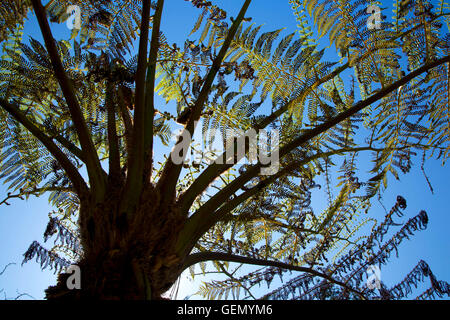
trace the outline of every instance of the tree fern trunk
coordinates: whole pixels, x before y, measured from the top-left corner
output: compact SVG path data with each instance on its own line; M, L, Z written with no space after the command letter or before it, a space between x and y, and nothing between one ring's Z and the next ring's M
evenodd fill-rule
M49 287L46 291L46 299L137 299L141 300L150 299L160 299L162 294L169 289L182 272L181 268L184 258L175 255L175 245L178 239L179 231L184 225L184 220L174 206L160 207L158 194L154 188L148 186L141 196L139 205L130 218L127 214L119 212L121 191L111 193L111 197L103 204L84 204L80 213L80 230L83 250L82 257L76 264L81 269L81 289L68 289L67 280L70 274L64 273L60 274L56 286Z

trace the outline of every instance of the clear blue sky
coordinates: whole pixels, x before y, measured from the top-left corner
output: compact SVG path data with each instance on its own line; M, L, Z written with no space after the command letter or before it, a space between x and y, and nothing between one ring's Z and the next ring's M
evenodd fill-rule
M409 203L403 222L423 209L427 211L430 219L427 230L419 232L409 241L405 241L400 247L400 259L392 258L390 263L382 271L382 280L391 285L400 280L422 259L428 262L435 275L440 279L450 281L450 241L448 235L448 227L450 223L450 212L448 200L448 185L450 178L448 166L442 167L439 161L429 160L426 164L427 173L436 193L432 195L420 170L420 159L417 159L415 165L409 174L402 176L400 181L395 181L391 176L389 188L384 192L383 203L388 209L394 204L397 195L403 195ZM38 199L31 197L29 201L11 200L11 206L0 206L0 272L9 261L17 264L10 266L0 278L0 299L16 297L18 292L27 293L38 299L44 298L43 290L56 281L52 272L47 270L41 271L37 263L31 262L21 266L22 256L33 240L43 241L42 236L48 221L48 214L52 209L44 197ZM264 24L263 31L270 31L281 28L286 28L283 34L286 35L296 30L296 22L288 1L254 0L246 16L252 17L255 24ZM167 0L163 14L162 28L170 43L177 42L179 47L190 32L199 11L192 8L191 4L183 0ZM225 9L229 16L236 16L242 0L213 1ZM37 39L41 39L38 28L33 15L29 15L25 30L25 41L30 34ZM183 280L177 298L181 298L193 293L200 282L191 282ZM68 38L70 34L65 25L52 25L58 38ZM379 206L369 212L370 216L380 219L384 216L384 211ZM319 193L314 196L313 205L324 202L325 198ZM4 185L0 185L0 198L5 198L7 192ZM387 2L385 15L390 16L392 7L391 2ZM46 247L51 248L52 241ZM258 296L263 294L264 285L261 292ZM157 108L164 110L163 106Z

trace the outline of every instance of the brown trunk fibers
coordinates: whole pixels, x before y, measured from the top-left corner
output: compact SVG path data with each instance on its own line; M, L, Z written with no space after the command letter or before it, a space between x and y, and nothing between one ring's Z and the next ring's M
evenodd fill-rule
M179 212L173 204L162 208L160 204L160 197L158 192L152 185L148 185L143 192L138 206L131 215L118 212L120 194L120 190L110 190L110 196L102 204L92 205L88 201L81 206L80 215L80 230L83 249L82 258L77 263L81 270L81 289L68 289L66 283L69 274L63 273L59 275L57 284L48 288L45 293L47 299L143 299L160 299L162 294L169 289L181 273L181 268L184 258L175 255L175 246L180 230L184 226L185 218Z

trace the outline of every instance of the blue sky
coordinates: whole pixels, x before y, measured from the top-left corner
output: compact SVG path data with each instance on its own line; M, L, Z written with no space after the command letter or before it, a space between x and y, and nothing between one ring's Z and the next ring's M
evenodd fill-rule
M450 180L450 173L448 166L442 167L440 161L430 159L426 163L425 168L435 192L431 194L420 168L420 159L416 159L414 168L406 175L401 176L400 181L390 178L390 184L383 197L383 203L388 209L395 203L397 194L404 196L408 203L405 216L396 222L403 222L419 213L422 209L427 211L430 221L426 230L418 233L409 241L405 241L400 247L400 259L392 258L389 264L382 271L382 280L391 285L400 280L415 266L420 259L427 261L438 279L450 281L450 242L447 229L450 223L450 212L448 198L448 184ZM30 197L29 201L11 200L11 206L0 206L0 271L10 262L17 263L8 268L0 278L0 298L15 298L18 293L26 293L40 300L44 295L43 290L55 282L55 275L49 270L41 271L38 263L30 262L21 266L23 253L34 240L43 241L42 236L48 221L48 213L52 210L45 197L39 198ZM253 18L252 22L257 25L264 24L263 31L270 31L281 28L286 28L282 35L286 35L296 30L296 21L288 1L253 0L246 16ZM199 12L193 8L191 4L183 0L167 0L163 14L162 29L170 43L176 42L180 46L190 32ZM242 0L213 1L225 9L229 16L236 16ZM25 42L30 34L37 39L42 39L33 15L29 15L25 30ZM180 286L178 298L194 293L200 281L191 282L184 279ZM65 24L53 25L54 31L58 38L68 38L70 33ZM385 213L380 206L375 206L368 215L381 220ZM318 193L314 195L313 202L319 204L326 201L323 194ZM6 197L7 191L5 185L0 185L0 199ZM392 5L388 2L385 15L390 16ZM163 102L159 101L158 109L164 110ZM51 248L51 239L47 246ZM261 291L257 296L262 295L264 290Z

